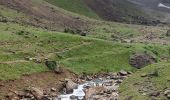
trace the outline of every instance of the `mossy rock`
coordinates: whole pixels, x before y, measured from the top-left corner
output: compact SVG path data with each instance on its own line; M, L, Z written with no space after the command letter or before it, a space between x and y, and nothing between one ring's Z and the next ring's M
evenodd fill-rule
M170 30L168 30L166 34L167 37L170 37Z
M47 67L51 70L54 70L58 67L56 61L46 61L45 63Z

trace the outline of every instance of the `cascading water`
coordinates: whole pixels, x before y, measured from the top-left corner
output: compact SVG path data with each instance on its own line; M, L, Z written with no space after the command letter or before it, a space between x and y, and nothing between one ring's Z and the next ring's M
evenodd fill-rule
M58 96L59 100L72 100L74 99L71 99L71 96L74 96L78 98L74 100L84 100L82 99L84 99L86 94L85 94L84 90L88 89L87 88L88 86L88 88L92 87L103 86L107 84L107 83L111 83L115 80L103 80L99 79L95 80L86 82L83 84L78 85L78 88L73 90L73 93L69 94L65 94ZM119 87L115 85L117 84L112 85L115 86L117 88Z

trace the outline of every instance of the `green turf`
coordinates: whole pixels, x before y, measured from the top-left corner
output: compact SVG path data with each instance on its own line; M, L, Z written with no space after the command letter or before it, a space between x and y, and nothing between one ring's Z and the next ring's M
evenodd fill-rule
M91 18L99 19L98 15L89 8L88 7L83 1L84 0L44 0L52 4L62 8L69 11L79 14L84 15Z
M49 32L41 29L37 29L29 26L22 26L17 24L7 23L0 23L0 29L1 27L0 34L1 34L0 41L1 44L0 49L0 62L23 60L27 57L35 57L39 58L44 57L49 57L50 60L54 60L68 68L74 72L78 74L84 73L95 73L103 71L118 71L123 69L128 70L135 71L134 68L129 65L128 60L129 62L129 57L132 53L139 52L147 52L155 56L159 59L162 57L166 57L170 55L168 50L169 46L164 45L160 45L148 44L147 45L138 43L134 44L125 44L109 41L99 39L90 37L83 37L76 35L67 34L58 32ZM19 62L15 64L10 67L8 66L12 64L5 64L1 65L0 71L2 72L0 76L3 75L3 77L0 77L1 80L7 80L13 78L17 78L26 73L31 73L43 71L48 70L44 64L35 64L31 63L29 67L24 65L20 65L21 62ZM8 68L12 68L8 71L9 75L5 73ZM19 69L17 64L18 64L23 68ZM21 34L19 33L25 31Z
M141 95L144 93L139 93L139 91L138 91L140 88L148 86L149 83L147 83L145 82L149 80L151 84L152 84L152 89L156 89L152 92L156 91L160 91L160 93L161 93L159 97L156 98L158 99L162 99L166 100L167 99L164 95L164 92L166 88L170 88L170 82L168 82L170 74L169 71L170 73L170 63L163 62L161 63L150 65L145 68L138 71L131 76L131 77L124 81L120 88L121 94L121 98L122 100L129 97L132 97L132 99L137 100L151 100L151 97L149 97L149 93L147 92L146 91L146 95ZM151 76L145 77L141 77L142 74L147 74L151 73L156 70L158 71L158 76L156 77L157 76L153 77L155 76L149 77ZM151 88L149 89L150 91L151 89Z

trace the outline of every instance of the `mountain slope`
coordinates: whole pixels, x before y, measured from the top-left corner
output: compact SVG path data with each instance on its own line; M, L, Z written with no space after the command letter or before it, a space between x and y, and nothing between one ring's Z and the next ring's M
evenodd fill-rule
M169 22L170 20L170 9L168 9L164 7L159 7L160 2L162 4L164 4L168 6L170 5L170 1L168 0L126 0L136 5L147 14L150 16L152 16L152 17L160 20L164 22Z
M74 0L74 2L71 0L44 0L46 1L40 0L36 1L30 0L32 1L20 0L11 0L5 1L7 0L1 0L0 3L2 5L10 8L14 10L20 11L28 16L29 16L30 20L29 21L21 20L24 22L45 28L47 28L53 30L64 30L64 27L69 27L74 29L78 29L82 30L87 29L88 25L86 18L80 18L80 14L91 18L100 19L111 21L125 22L132 23L145 24L152 25L157 24L160 22L156 20L160 20L165 22L169 20L169 15L170 15L167 10L162 10L165 12L161 12L161 8L157 11L158 7L157 6L158 0L152 1L141 1L143 2L136 0L81 0L83 1L78 0ZM70 11L74 13L67 12ZM144 5L147 4L149 5Z
M44 0L52 4L62 8L69 11L83 15L93 18L99 19L99 16L88 7L83 1L84 0Z
M170 77L170 63L168 62L165 62L161 63L155 64L145 67L147 68L142 69L138 71L134 74L121 85L121 100L124 100L130 98L132 100L149 100L153 99L164 100L170 100L164 95L164 91L165 91L170 88L169 75ZM157 95L154 95L155 94Z
M117 21L123 21L121 22L125 21L132 19L131 17L132 15L134 16L138 16L144 14L143 12L142 12L138 9L132 4L128 2L125 0L84 0L85 3L93 10L102 18L106 20Z
M152 10L151 9L148 8L144 10L142 6L135 3L131 0L45 0L48 2L54 5L62 8L69 11L93 18L99 19L100 18L109 21L113 21L131 23L142 24L153 25L161 23L157 20L163 20L165 15L163 12L163 14L159 12L158 14L151 15L150 12L155 13L155 10L157 9ZM155 2L151 5L153 6ZM152 11L148 11L146 10L150 10ZM144 3L146 3L145 1Z
M21 19L17 19L13 18L16 22L22 22L33 25L34 26L40 27L52 30L64 31L64 27L70 27L74 29L80 29L86 27L87 23L87 20L83 19L77 19L78 15L71 13L68 12L64 10L57 7L51 5L46 2L45 2L41 0L35 0L37 1L31 0L11 0L5 1L7 0L1 0L0 3L0 5L4 6L11 9L15 10L24 14L26 18ZM3 17L5 17L4 15Z

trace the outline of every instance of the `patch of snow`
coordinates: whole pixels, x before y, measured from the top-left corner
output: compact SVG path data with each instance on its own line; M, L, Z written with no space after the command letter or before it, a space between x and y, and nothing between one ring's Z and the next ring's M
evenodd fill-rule
M170 7L165 5L161 3L160 4L159 2L158 7L161 7L165 8L170 9Z

